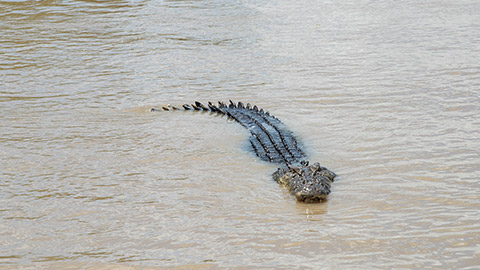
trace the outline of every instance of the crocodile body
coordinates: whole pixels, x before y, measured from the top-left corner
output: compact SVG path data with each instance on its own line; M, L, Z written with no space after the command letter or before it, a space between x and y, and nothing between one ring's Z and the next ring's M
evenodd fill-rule
M231 100L229 105L219 102L217 106L209 102L206 106L198 102L191 104L185 104L180 107L169 106L165 106L160 109L165 111L180 110L207 111L214 113L224 115L237 122L244 127L250 132L249 142L254 153L262 160L280 165L276 172L272 175L275 181L286 187L290 192L298 201L307 203L324 201L330 192L331 183L333 182L336 175L332 172L318 163L311 165L307 160L307 156L295 137L291 131L289 131L281 121L269 113L255 106L248 104L244 105L242 102L234 103ZM159 111L161 110L152 108L151 111Z

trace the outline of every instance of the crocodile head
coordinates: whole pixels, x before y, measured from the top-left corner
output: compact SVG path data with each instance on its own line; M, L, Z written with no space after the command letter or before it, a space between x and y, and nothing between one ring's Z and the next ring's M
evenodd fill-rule
M299 202L312 203L318 202L326 200L327 195L330 193L330 187L336 175L332 172L318 163L314 163L313 165L309 165L308 161L302 161L300 165L294 166L290 165L286 167L279 168L273 175L274 180L287 188L293 196L294 195Z

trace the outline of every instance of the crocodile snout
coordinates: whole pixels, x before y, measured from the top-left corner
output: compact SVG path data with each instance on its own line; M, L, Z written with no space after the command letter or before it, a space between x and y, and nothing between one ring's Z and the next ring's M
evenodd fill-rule
M328 195L323 193L321 194L311 194L299 192L295 193L295 195L298 202L311 203L317 203L326 200L327 196Z

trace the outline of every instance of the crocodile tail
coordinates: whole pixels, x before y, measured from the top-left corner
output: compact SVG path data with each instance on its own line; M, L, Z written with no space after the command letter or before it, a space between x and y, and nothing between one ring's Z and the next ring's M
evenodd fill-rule
M206 106L201 103L197 101L193 102L195 103L189 104L184 104L178 107L170 105L170 104L159 107L162 109L152 108L150 110L151 112L168 111L179 110L183 109L183 110L204 111L208 111L222 114L226 113L221 109L222 105L226 108L225 104L219 102L219 107L215 106L212 102L208 102Z
M283 163L287 165L298 163L307 158L291 131L287 130L282 122L268 112L249 103L245 105L241 102L236 103L230 100L228 105L220 101L215 106L211 101L205 105L197 101L192 104L184 104L180 107L175 107L170 105L162 106L161 109L151 109L151 111L169 111L182 109L185 110L210 112L226 116L244 126L250 133L250 144L256 155L263 160L278 163Z

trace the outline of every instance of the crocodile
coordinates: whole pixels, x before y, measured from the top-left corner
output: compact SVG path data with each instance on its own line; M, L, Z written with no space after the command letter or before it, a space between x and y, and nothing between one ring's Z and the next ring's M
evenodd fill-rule
M291 131L289 131L281 121L270 113L248 103L245 105L241 102L235 103L230 100L229 104L218 102L217 106L210 102L206 105L197 101L192 104L185 104L177 107L170 105L162 106L161 109L152 108L150 111L154 112L163 111L186 110L210 112L216 114L223 115L237 122L248 130L250 134L249 141L252 150L261 160L281 165L272 175L273 179L288 190L299 202L309 203L324 202L331 191L331 185L336 177L335 173L322 166L317 162L310 164L301 144L297 140Z

